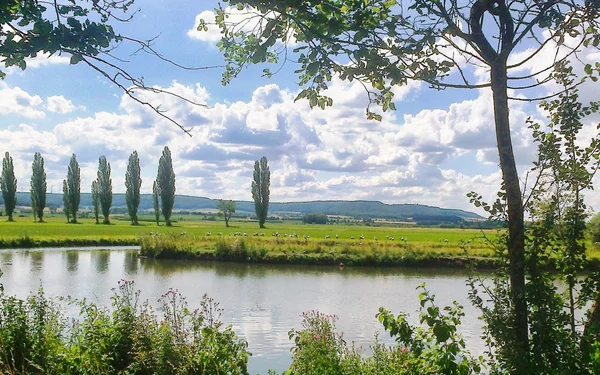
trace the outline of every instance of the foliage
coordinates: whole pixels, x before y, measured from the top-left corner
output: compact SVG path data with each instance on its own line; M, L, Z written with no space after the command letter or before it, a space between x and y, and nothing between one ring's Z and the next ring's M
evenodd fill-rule
M43 223L43 216L46 205L46 192L47 188L46 179L46 175L44 167L44 160L40 153L36 151L32 165L32 173L30 186L31 188L31 199L36 203L31 205L35 208L38 220Z
M13 213L16 206L16 200L17 180L14 173L13 159L7 151L2 161L2 170L0 176L0 189L2 192L6 215L8 216L8 221L13 221Z
M110 214L110 209L112 205L112 189L111 168L105 156L101 156L99 159L99 166L97 174L97 179L98 195L101 208L104 219L102 224L110 224L109 216Z
M92 206L93 213L95 220L96 224L99 224L100 201L100 196L99 198L100 193L99 190L98 181L96 180L92 182L91 190Z
M270 170L268 166L267 158L263 156L260 160L255 162L254 169L252 187L252 195L255 206L255 212L258 219L260 228L264 228L264 224L266 220L268 213L270 193Z
M141 172L139 158L136 150L129 156L129 159L125 178L126 194L126 202L129 215L130 216L132 225L139 225L137 213L140 202L140 192L142 180L141 177Z
M290 339L294 341L292 365L284 374L289 375L297 374L310 375L361 375L365 374L390 375L435 375L439 374L452 375L465 375L482 373L482 367L479 360L473 358L465 348L464 340L457 332L457 328L463 315L461 306L455 305L442 309L435 305L433 296L423 289L420 297L421 303L420 322L425 327L414 327L407 322L407 316L403 313L397 317L381 307L378 317L384 327L396 341L395 345L385 345L376 340L370 357L362 355L359 350L347 344L342 335L336 332L335 325L336 317L313 311L303 313L302 329L290 331Z
M159 192L158 187L156 179L153 183L153 205L156 224L158 227L159 223L160 216L159 201Z
M68 180L63 180L63 212L65 215L68 223L70 222L71 212L69 196L69 187L67 181Z
M158 193L160 195L161 203L161 210L166 222L166 226L171 226L171 216L174 203L176 189L175 184L175 175L172 164L171 153L168 147L165 146L163 150L162 155L159 161L158 173L156 181Z
M30 200L31 208L33 215L34 222L37 221L37 208L36 197L34 193L33 189L30 189Z
M236 210L236 205L235 201L230 200L226 201L221 199L219 199L217 203L217 209L223 216L225 221L226 227L229 227L229 221L231 217Z
M381 111L394 110L393 88L414 81L424 82L437 89L452 88L489 88L492 92L495 130L505 199L508 229L508 257L515 346L523 355L515 358L519 363L513 374L528 373L533 370L529 365L528 308L525 298L525 230L522 194L512 143L508 105L510 91L527 90L550 82L547 73L554 65L577 57L579 47L598 46L600 42L598 2L570 2L526 0L509 2L496 0L460 1L398 1L310 0L302 2L269 0L227 0L246 15L241 20L231 21L225 8L218 9L215 21L221 29L222 38L218 45L225 57L226 67L222 82L227 83L248 64L297 61L300 91L295 99L307 99L311 107L318 106L323 109L333 104L333 100L323 94L334 77L350 81L357 80L365 87L368 97L367 118L380 120L383 116L370 110L371 103L381 107ZM527 76L517 70L546 48L562 48L567 36L575 40L574 45L565 46L563 54L558 54ZM475 66L488 68L489 78L481 83L475 83L468 68ZM596 81L600 63L584 65L586 74ZM522 53L517 48L525 41L535 44ZM294 42L294 59L289 59L287 45ZM200 22L198 30L207 30L207 22ZM270 76L272 71L264 69L265 75ZM251 20L253 27L246 27Z
M96 0L57 0L50 2L31 0L5 0L0 3L0 62L6 67L17 67L25 71L28 59L61 55L70 56L70 65L84 64L108 80L134 101L149 108L158 115L178 126L183 131L189 134L187 130L157 105L152 104L139 98L135 93L143 90L155 93L162 93L179 97L176 93L153 86L147 86L143 77L135 77L125 67L128 58L118 55L118 47L127 44L137 51L145 53L182 69L208 69L208 67L186 67L178 64L165 57L154 49L153 43L155 36L147 40L139 39L119 33L113 27L119 24L128 23L139 10L134 6L135 0L100 1ZM5 73L0 68L0 79L4 79Z
M159 309L163 313L159 317L148 302L139 301L139 291L135 291L132 281L120 281L118 290L113 291L111 312L86 301L70 301L71 306L79 307L79 318L71 322L66 319L59 305L45 296L42 290L23 301L6 295L2 289L0 295L0 372L14 374L42 373L47 374L225 374L247 374L247 363L249 355L246 342L237 337L230 326L224 327L220 320L221 310L214 300L204 295L199 309L190 309L185 300L176 290L170 290L159 298Z
M319 213L315 214L310 214L304 215L303 220L304 223L309 224L327 224L329 221L328 215L322 214L317 214Z
M531 221L525 237L527 283L524 296L528 304L529 351L526 355L538 374L594 374L596 349L588 343L598 340L599 331L587 329L600 321L600 317L588 316L583 332L576 327L580 324L575 311L585 308L590 300L597 302L596 274L585 277L583 272L587 263L585 233L586 208L583 198L583 191L592 187L592 182L600 157L600 139L597 135L591 138L588 145L577 139L583 128L582 119L598 111L599 105L596 101L586 106L579 103L577 89L572 89L573 73L569 66L558 64L552 77L566 89L554 100L540 102L540 108L549 114L549 124L545 127L530 120L528 122L538 147L538 159L534 164L534 184L524 204ZM510 328L515 324L512 312L510 285L507 281L509 269L501 268L488 294L492 299L491 305L479 295L477 284L472 281L471 299L483 312L492 373L517 372L524 353L516 347L514 334ZM494 205L481 205L492 215L502 215L504 207L499 199ZM499 259L507 256L506 241L501 238L496 244ZM565 283L564 292L557 287L557 279ZM557 273L547 272L550 264Z
M80 168L76 158L76 154L72 154L68 168L68 172L66 182L66 193L68 204L64 206L67 207L68 205L68 212L72 219L72 223L77 223L77 213L79 209L80 199ZM64 187L62 192L65 192Z
M600 244L600 213L595 215L591 218L587 224L587 229L590 236L595 245Z

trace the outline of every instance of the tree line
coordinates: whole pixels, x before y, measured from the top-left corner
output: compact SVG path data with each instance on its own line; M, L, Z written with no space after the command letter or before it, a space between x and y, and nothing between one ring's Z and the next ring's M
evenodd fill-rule
M167 226L171 226L171 217L175 195L175 174L173 168L171 154L169 148L165 146L159 161L157 177L153 184L154 206L157 226L162 212ZM91 183L92 210L97 225L101 215L103 224L110 224L110 212L112 204L112 188L111 167L105 156L100 156L98 165L97 178ZM81 194L81 171L75 154L72 154L68 167L67 176L63 183L63 210L68 223L77 223ZM125 194L127 209L132 225L138 225L138 211L142 181L140 163L138 154L135 150L129 157L125 178L126 193ZM44 160L40 153L36 151L32 165L32 171L30 185L31 206L35 221L43 222L47 188ZM13 216L17 203L17 179L14 172L14 165L12 157L6 152L2 161L2 170L0 174L0 188L4 201L5 211L9 221L15 221Z

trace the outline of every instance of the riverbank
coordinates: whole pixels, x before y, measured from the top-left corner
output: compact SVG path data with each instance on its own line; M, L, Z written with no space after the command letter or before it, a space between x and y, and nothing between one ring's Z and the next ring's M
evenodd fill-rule
M141 256L162 259L173 259L227 261L250 263L369 266L440 267L463 268L469 266L480 268L494 268L500 265L487 241L497 236L499 232L487 230L399 227L386 227L347 225L308 225L295 222L270 223L267 229L258 229L255 222L233 222L229 228L225 228L222 222L180 219L173 227L157 226L151 222L132 227L128 221L113 218L111 225L96 224L92 219L81 219L79 224L66 224L63 218L47 218L45 223L35 223L31 221L0 222L0 248L23 248L93 246L141 246ZM599 266L600 252L596 247L588 244L589 268Z

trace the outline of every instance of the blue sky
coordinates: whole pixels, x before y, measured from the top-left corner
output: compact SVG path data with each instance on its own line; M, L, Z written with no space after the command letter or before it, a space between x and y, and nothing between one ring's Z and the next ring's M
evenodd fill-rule
M76 153L82 169L82 191L88 191L96 173L99 157L104 154L112 165L114 192L123 192L125 167L129 154L137 149L142 163L143 192L150 192L162 148L167 145L172 151L177 183L177 193L218 198L251 200L250 187L254 160L267 156L271 170L271 201L300 201L320 199L379 200L388 203L416 203L477 211L469 204L466 193L474 190L489 198L495 195L500 183L489 89L434 91L416 81L396 90L397 112L387 112L380 123L365 118L366 94L358 84L334 80L328 93L334 100L333 108L310 110L306 101L292 101L299 90L292 63L285 65L279 74L270 79L260 77L264 66L250 67L228 86L221 85L222 68L194 71L182 70L145 54L130 56L131 48L124 44L116 52L131 61L124 66L136 76L143 76L146 83L170 90L207 106L194 106L171 97L142 94L143 98L159 104L168 114L193 131L191 138L174 126L128 98L108 81L84 65L69 66L69 56L40 57L30 62L27 70L8 69L6 79L0 82L0 152L9 151L14 158L20 191L28 190L33 153L39 151L45 159L50 191L59 192L71 153ZM217 32L200 33L195 31L196 16L209 18L216 1L173 1L166 8L163 2L145 0L136 2L139 12L130 23L115 26L122 34L144 39L158 36L153 47L165 56L184 65L200 67L223 65L222 55L216 47ZM525 174L535 155L535 146L525 125L528 115L541 120L545 117L534 105L518 102L510 104L514 144L520 170ZM598 100L591 85L582 91L583 100ZM474 78L488 75L482 67L469 72ZM600 200L589 194L588 204L600 209ZM537 60L522 68L522 73L534 69ZM584 58L596 61L599 55L589 53ZM591 124L585 134L593 133Z

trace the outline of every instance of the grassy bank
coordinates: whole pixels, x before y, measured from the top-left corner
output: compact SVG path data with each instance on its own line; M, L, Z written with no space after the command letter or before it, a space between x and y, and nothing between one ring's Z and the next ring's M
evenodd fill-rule
M493 267L495 263L492 250L486 244L484 236L493 237L497 232L468 229L456 229L343 225L309 225L296 222L268 223L267 229L259 229L256 222L235 222L227 229L222 222L203 221L191 216L181 216L172 228L145 221L139 226L132 226L128 221L114 217L111 225L96 224L92 219L81 219L79 224L67 224L63 217L47 218L45 223L34 223L31 218L22 218L15 222L0 221L0 248L86 246L141 245L144 257L214 260L292 264L310 264L329 265L334 264L380 266L446 266L463 267L468 260L482 267ZM600 258L600 251L590 244L588 256L595 261Z

